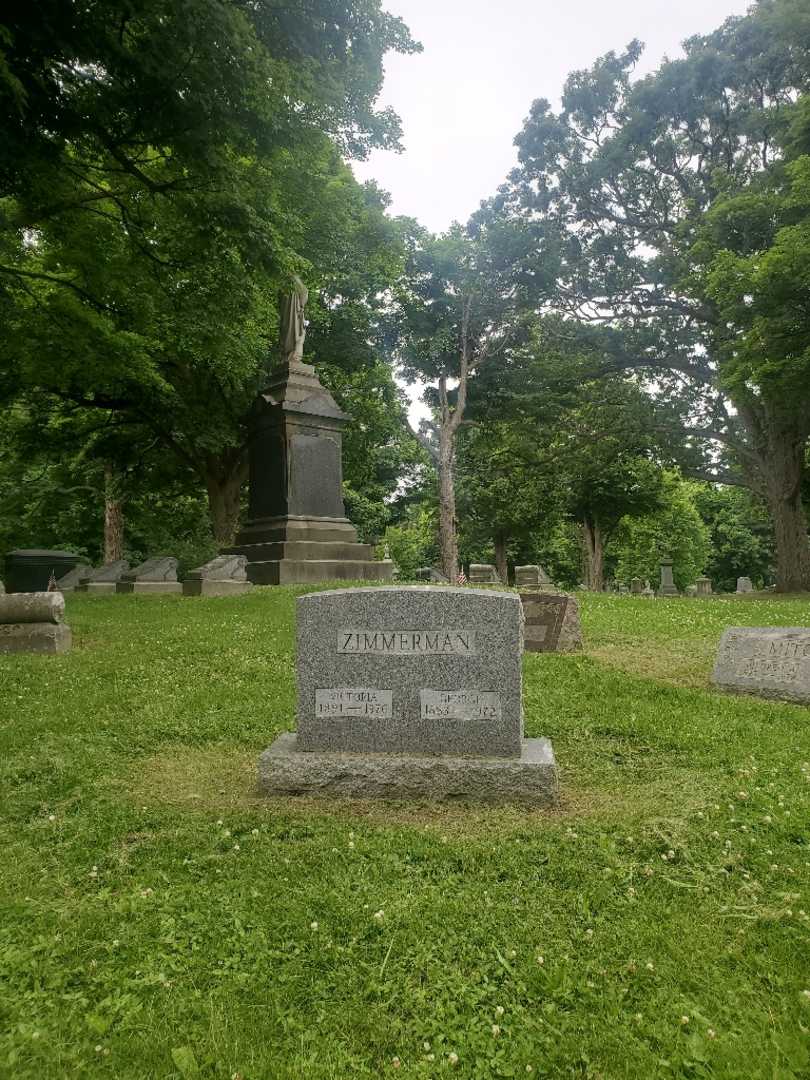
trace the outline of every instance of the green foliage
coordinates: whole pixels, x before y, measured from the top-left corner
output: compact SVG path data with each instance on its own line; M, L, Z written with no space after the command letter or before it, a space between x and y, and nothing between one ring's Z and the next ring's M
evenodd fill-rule
M23 1080L77 1076L123 1080L188 1076L291 1080L528 1076L600 1075L607 1080L660 1076L797 1080L808 1073L805 941L810 881L805 861L810 735L800 707L713 693L707 682L719 634L729 625L800 625L807 609L800 601L720 599L671 603L582 595L586 655L526 656L524 678L526 733L551 737L562 768L566 801L553 815L516 808L322 805L255 798L256 756L289 723L295 708L294 589L281 588L235 599L67 597L68 617L78 646L62 657L0 655L0 775L0 837L6 857L0 881L0 1073Z
M739 576L748 576L759 588L772 580L774 559L772 526L762 505L743 489L700 485L693 488L696 506L709 531L710 550L704 573L712 579L714 589L718 591L734 591Z
M622 518L608 547L608 555L615 568L614 572L617 580L628 584L633 577L649 580L655 588L660 578L660 564L662 557L670 556L673 561L673 574L676 585L682 590L704 572L710 553L709 531L702 520L696 504L698 486L683 481L676 472L666 472L663 477L660 508L653 513L641 516Z
M428 505L413 507L400 523L388 527L385 532L383 542L396 566L401 579L412 581L418 568L437 566L439 555L435 507Z

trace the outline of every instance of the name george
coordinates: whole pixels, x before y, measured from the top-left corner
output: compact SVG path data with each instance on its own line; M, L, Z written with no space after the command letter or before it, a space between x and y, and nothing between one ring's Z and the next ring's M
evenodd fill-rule
M342 654L365 654L410 656L433 655L451 655L476 656L475 631L447 629L437 630L368 630L342 629L337 632L337 653Z

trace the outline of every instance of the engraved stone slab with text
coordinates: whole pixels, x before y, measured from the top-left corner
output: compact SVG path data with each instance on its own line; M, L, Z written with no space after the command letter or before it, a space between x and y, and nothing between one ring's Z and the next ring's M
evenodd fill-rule
M297 650L298 694L297 747L299 751L334 751L519 758L522 744L521 656L523 645L523 614L517 594L459 588L412 586L350 589L312 593L297 599Z
M810 627L731 627L724 632L719 645L712 681L723 689L810 705Z

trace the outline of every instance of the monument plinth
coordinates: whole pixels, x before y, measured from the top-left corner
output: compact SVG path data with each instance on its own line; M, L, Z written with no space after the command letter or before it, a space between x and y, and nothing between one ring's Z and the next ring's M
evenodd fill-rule
M307 583L333 579L389 580L392 573L392 562L374 560L372 545L358 543L356 530L346 516L342 495L342 432L350 417L340 410L328 390L321 384L313 367L297 359L283 363L258 399L254 410L250 448L250 485L249 516L233 547L224 553L246 555L248 579L257 584Z

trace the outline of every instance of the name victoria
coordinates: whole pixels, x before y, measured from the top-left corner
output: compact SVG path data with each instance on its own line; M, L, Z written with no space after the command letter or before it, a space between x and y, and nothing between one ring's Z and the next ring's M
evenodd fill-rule
M368 630L342 629L337 632L337 653L344 654L411 655L476 655L475 630Z

